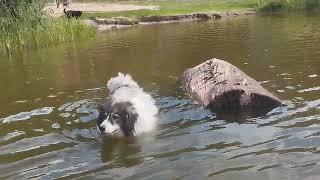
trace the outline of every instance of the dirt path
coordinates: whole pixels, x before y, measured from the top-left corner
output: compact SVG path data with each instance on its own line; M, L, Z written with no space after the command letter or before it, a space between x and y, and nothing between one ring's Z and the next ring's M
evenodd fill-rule
M154 10L158 9L158 6L147 6L127 5L115 4L107 3L72 3L70 7L71 8L66 8L68 9L85 11L86 12L102 12L119 11L123 11L134 10L145 9ZM62 15L63 15L63 8L61 4L59 8L57 8L55 3L49 3L46 7L45 9L49 11L54 17L58 17Z

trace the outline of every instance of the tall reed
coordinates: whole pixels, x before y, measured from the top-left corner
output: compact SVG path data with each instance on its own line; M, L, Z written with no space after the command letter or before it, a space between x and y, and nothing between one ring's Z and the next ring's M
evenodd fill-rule
M46 47L55 44L68 41L74 41L80 39L85 39L94 36L94 29L83 24L78 21L74 20L67 21L65 18L54 18L48 15L48 12L43 10L45 5L42 1L22 0L10 1L12 0L0 0L0 52L8 53L20 49L24 49ZM10 4L6 4L6 2L15 2L15 5Z

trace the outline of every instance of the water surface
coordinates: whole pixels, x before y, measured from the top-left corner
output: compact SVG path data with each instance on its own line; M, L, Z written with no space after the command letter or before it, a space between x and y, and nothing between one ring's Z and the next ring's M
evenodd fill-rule
M97 39L86 42L66 44L52 48L24 52L20 54L0 57L0 80L1 84L0 97L0 179L9 179L97 178L106 179L241 179L245 180L266 179L320 179L320 129L319 125L320 115L320 16L312 15L279 15L275 16L252 16L214 21L146 26L96 35ZM194 104L182 93L177 84L177 80L184 70L213 57L227 60L261 83L268 90L283 100L284 105L263 116L244 120L240 117L228 121L218 118L207 110ZM123 139L117 140L101 137L95 128L96 108L108 95L105 87L106 81L120 71L132 74L135 80L156 99L160 111L158 128L153 133L142 136L137 139Z

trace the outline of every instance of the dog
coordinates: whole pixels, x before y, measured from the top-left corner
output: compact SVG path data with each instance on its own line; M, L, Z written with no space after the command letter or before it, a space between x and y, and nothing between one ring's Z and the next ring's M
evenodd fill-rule
M82 11L80 11L70 10L66 11L65 7L63 11L64 13L67 17L69 20L71 17L75 17L77 19L82 15Z
M104 103L98 109L99 113L98 118L96 122L100 133L103 134L116 137L131 136L135 136L147 132L151 131L155 128L158 114L158 109L155 104L155 100L140 87L132 78L129 74L118 73L118 76L110 79L107 84L107 88L109 89L111 97Z

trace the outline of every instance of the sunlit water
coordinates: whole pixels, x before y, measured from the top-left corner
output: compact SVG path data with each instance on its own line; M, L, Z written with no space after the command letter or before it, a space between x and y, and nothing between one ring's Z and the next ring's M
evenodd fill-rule
M171 24L140 27L97 35L97 39L86 42L61 46L53 48L24 52L19 55L4 56L0 57L0 130L0 179L28 179L36 178L45 179L58 178L145 179L241 179L245 180L266 179L320 179L320 60L320 17L311 15L292 15L288 16L254 16L206 22ZM213 57L224 59L237 66L264 86L268 90L283 100L284 105L261 117L243 120L242 116L228 121L216 118L214 114L191 102L180 90L177 80L184 70ZM96 108L108 95L105 87L106 81L120 71L130 73L139 84L155 98L160 111L157 129L153 132L134 139L116 139L102 138L95 128Z

